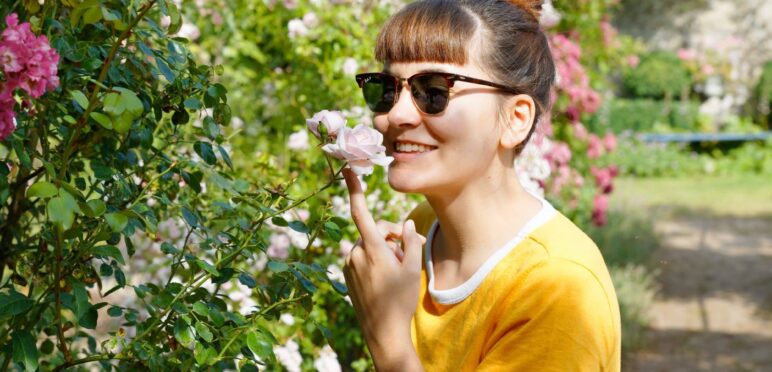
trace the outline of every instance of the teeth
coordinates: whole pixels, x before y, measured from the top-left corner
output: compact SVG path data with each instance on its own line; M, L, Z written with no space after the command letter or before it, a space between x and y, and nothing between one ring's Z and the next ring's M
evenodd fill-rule
M422 145L415 144L411 143L396 143L395 149L399 152L425 152L433 150L433 147Z

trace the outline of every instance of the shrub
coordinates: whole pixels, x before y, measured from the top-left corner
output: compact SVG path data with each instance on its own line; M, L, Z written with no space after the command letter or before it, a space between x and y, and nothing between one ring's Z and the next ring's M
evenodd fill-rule
M650 99L634 99L616 98L609 101L606 106L605 115L599 115L592 124L595 131L609 130L617 134L627 132L654 132L657 128L657 124L663 125L671 131L699 131L699 103L691 101L674 101L668 102Z
M655 51L641 57L639 65L636 67L627 71L623 77L623 83L626 94L632 97L643 98L652 98L657 99L677 97L683 91L690 88L691 82L690 74L687 68L684 64L674 53L663 51Z
M622 345L623 353L628 353L640 348L644 345L645 330L650 320L648 314L658 288L656 282L654 273L649 270L645 266L632 264L620 267L611 267L610 272L619 303L622 326Z

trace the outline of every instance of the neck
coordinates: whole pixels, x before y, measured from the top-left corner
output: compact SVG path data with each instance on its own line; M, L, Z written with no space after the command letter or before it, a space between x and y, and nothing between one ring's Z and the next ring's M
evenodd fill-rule
M436 262L454 263L459 273L472 272L494 251L511 239L541 208L541 203L521 186L514 169L508 168L500 172L466 183L462 188L441 194L426 195L427 200L432 207L439 221L440 228L436 233L432 259Z

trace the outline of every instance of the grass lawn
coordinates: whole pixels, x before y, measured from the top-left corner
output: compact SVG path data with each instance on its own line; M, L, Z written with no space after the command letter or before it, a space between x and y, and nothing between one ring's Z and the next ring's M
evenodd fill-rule
M612 194L611 205L622 208L639 207L664 207L678 211L704 211L719 215L772 217L772 175L749 175L688 177L674 178L619 178L615 180L615 189Z

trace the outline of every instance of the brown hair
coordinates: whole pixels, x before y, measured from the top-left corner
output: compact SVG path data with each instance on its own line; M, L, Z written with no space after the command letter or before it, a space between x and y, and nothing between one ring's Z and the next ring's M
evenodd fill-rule
M472 61L477 62L498 81L532 97L536 105L536 119L549 110L550 93L555 77L555 67L546 37L539 27L539 16L543 0L420 0L404 7L389 20L378 35L375 51L375 58L382 63L413 62L433 62L463 65ZM535 122L527 137L515 150L515 155L520 153L535 129ZM471 55L470 48L476 47L472 42L478 42L482 52Z

